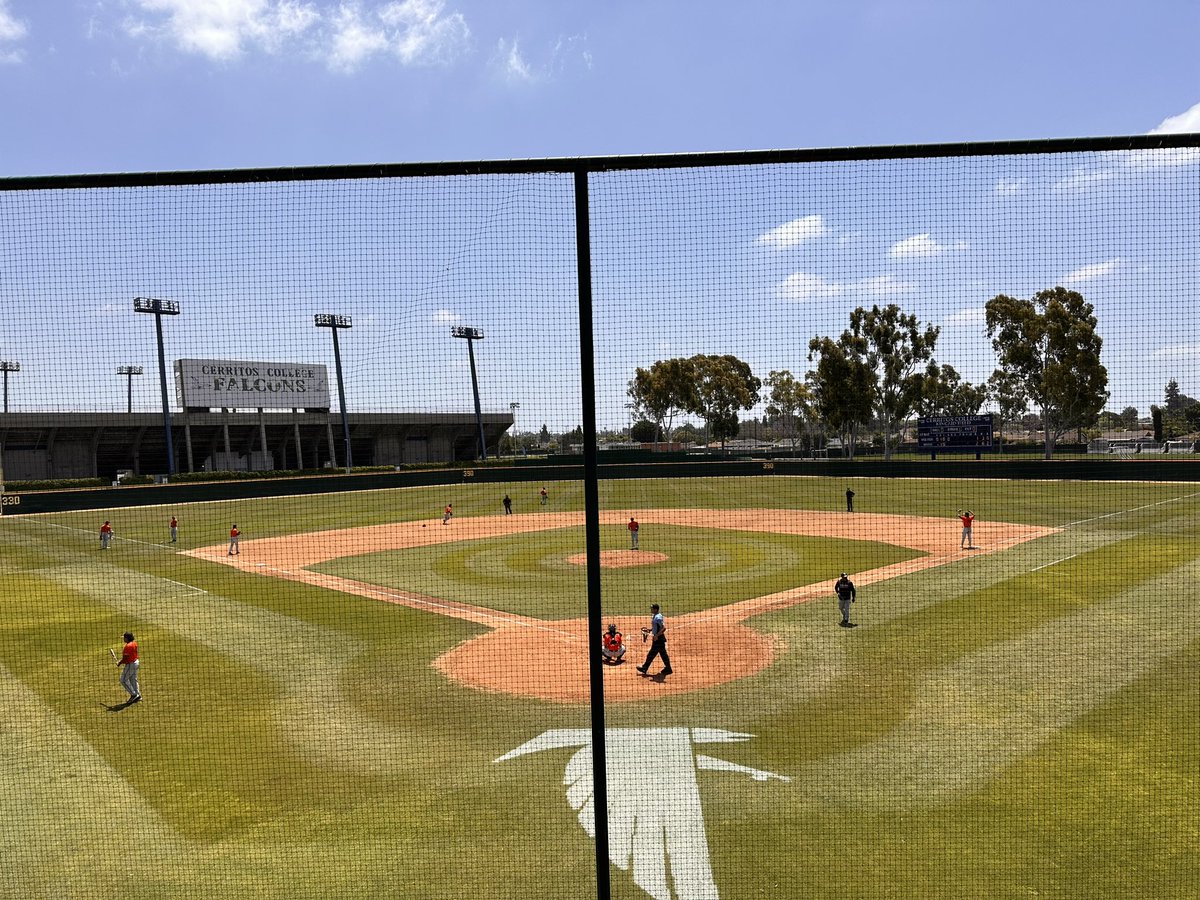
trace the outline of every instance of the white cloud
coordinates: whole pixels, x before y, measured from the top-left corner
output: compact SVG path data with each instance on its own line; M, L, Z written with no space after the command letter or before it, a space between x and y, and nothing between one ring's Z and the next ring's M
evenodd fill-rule
M392 42L395 52L402 62L409 65L432 65L449 63L468 46L470 31L463 15L458 12L444 13L445 0L403 0L387 4L380 10L379 17L384 24L396 30L392 35Z
M851 292L872 299L884 299L909 294L915 291L916 287L912 282L902 281L891 274L885 274L860 281L851 286Z
M911 236L894 244L889 251L889 255L895 258L918 257L928 257L940 254L951 249L960 250L967 249L969 245L964 241L959 241L952 245L940 244L933 240L928 232Z
M20 62L23 57L23 50L16 45L26 37L28 33L27 26L13 15L8 8L8 0L0 0L0 64Z
M489 61L489 68L498 79L513 85L525 85L552 82L572 70L591 69L593 65L592 55L586 48L586 35L559 35L553 42L532 53L516 38L499 38Z
M1200 161L1200 148L1192 147L1179 147L1129 151L1124 154L1129 167L1143 170L1171 168L1193 164Z
M298 0L133 0L142 15L127 19L124 30L136 39L164 41L179 49L221 61L234 59L253 49L269 53L295 52L324 61L330 69L350 72L375 55L391 52L404 66L447 64L468 47L470 32L462 13L446 11L445 0L402 0L365 7L360 2L321 3Z
M537 76L529 64L524 58L521 52L518 40L514 38L511 42L501 37L498 42L496 56L496 63L505 78L512 82L532 82L537 80Z
M1120 257L1082 267L1071 272L1063 277L1062 282L1064 286L1083 284L1112 274L1119 266L1121 262Z
M803 272L795 272L777 286L777 294L781 299L800 302L837 297L843 294L846 286L835 282L828 281L821 276Z
M458 322L462 317L458 314L446 309L440 309L433 315L433 322L440 324L450 324Z
M814 214L787 222L757 237L757 242L782 250L798 246L805 242L819 238L826 234L827 230L822 215Z
M286 43L310 28L321 16L312 6L291 0L136 0L137 6L146 13L156 17L149 20L134 18L125 23L127 32L133 37L166 40L180 49L220 60L228 60L241 55L248 46L258 46L269 52L276 52Z
M557 39L553 47L551 55L551 67L556 71L561 70L572 64L577 60L583 63L584 67L589 70L593 68L593 58L591 52L585 47L587 40L586 35L561 35Z
M1024 192L1027 186L1027 180L1022 178L1014 179L1002 178L997 181L993 191L998 195L1003 196L1013 196Z
M347 72L352 71L373 55L386 49L388 45L387 35L381 30L364 22L360 10L354 6L343 6L338 11L333 23L329 48L326 58L326 63L331 69Z
M1182 113L1166 118L1157 126L1147 133L1151 134L1162 134L1195 133L1200 132L1200 102Z
M942 323L943 327L972 327L986 324L986 311L984 307L973 307L960 310L946 317Z
M1055 183L1055 189L1061 192L1072 193L1082 193L1114 177L1114 173L1106 170L1094 170L1078 169L1069 176Z
M884 299L914 292L915 284L899 280L892 274L880 275L854 282L840 282L830 281L819 275L802 272L795 272L777 286L776 291L779 298L787 301L802 302L848 296L853 296L868 299Z
M1169 359L1190 359L1200 357L1200 345L1179 345L1159 348L1154 351L1152 356L1156 358Z

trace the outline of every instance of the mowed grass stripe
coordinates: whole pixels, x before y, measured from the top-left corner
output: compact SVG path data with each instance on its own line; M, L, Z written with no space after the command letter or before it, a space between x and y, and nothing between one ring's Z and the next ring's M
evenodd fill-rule
M973 791L1008 765L1030 753L1056 733L1141 676L1154 671L1159 662L1188 645L1200 630L1200 606L1172 590L1178 577L1196 578L1200 573L1200 565L1193 565L1040 625L1023 636L997 643L948 665L930 671L913 686L913 700L904 723L880 741L834 757L813 771L815 790L829 802L875 804L891 809L942 802L946 797ZM862 795L863 772L872 772L872 790ZM855 778L836 777L853 771Z
M278 736L263 726L275 688L271 681L224 654L206 649L144 619L124 614L51 580L27 578L23 593L6 601L12 619L5 624L0 662L86 740L182 833L210 838L270 817L292 802L287 792L278 793L258 771L262 759L281 753ZM107 649L126 628L134 631L145 649L144 703L117 714L105 707L126 699ZM53 628L37 621L38 609L51 603L62 618Z
M859 628L844 663L845 670L838 690L808 703L798 714L805 727L801 734L796 719L775 723L783 728L780 746L785 747L791 764L846 752L881 739L906 720L921 703L922 688L934 674L966 660L982 659L995 666L995 678L1006 678L1007 667L1021 660L1004 661L1009 649L1042 633L1058 636L1058 646L1037 645L1036 664L1044 661L1046 678L1065 677L1089 654L1090 629L1104 629L1103 610L1106 604L1117 604L1117 624L1126 627L1122 616L1127 604L1143 603L1151 613L1155 593L1185 580L1191 569L1180 564L1187 544L1181 541L1158 557L1147 555L1159 539L1137 536L1089 552L1052 570L1003 576L988 586L961 594L930 590L931 601L881 627ZM1049 585L1058 579L1073 586L1061 599L1054 596ZM1042 700L1035 693L1022 699L1034 710ZM1137 571L1139 582L1129 587L1130 571ZM1169 623L1161 626L1166 634L1175 634ZM987 654L1001 647L997 660ZM1052 577L1049 572L1072 567Z
M5 667L0 665L0 707L6 712L0 724L0 772L12 774L13 782L0 792L0 871L21 872L20 896L70 896L76 889L85 895L93 891L95 874L106 869L112 854L114 823L136 824L137 840L168 854L183 844L123 774L55 712L53 708Z
M858 572L917 557L919 551L874 542L701 528L654 525L641 540L642 549L667 554L666 562L603 571L602 592L607 615L643 614L650 599L660 603L674 615L703 610L835 577L839 571ZM584 529L570 528L345 557L312 567L317 571L378 585L550 620L586 616L586 568L566 561L566 557L584 551ZM629 540L625 528L609 526L601 529L603 549L627 549Z
M407 727L417 722L423 731L446 720L448 684L427 664L444 644L411 628L412 620L403 610L380 604L379 618L393 621L369 643L340 632L214 594L162 596L156 579L124 572L76 566L55 575L57 582L89 591L103 603L240 662L268 680L269 688L251 687L271 703L260 727L287 746L277 763L286 770L293 754L308 765L361 777L423 773L425 778L454 771L452 759L419 748L426 735L416 735ZM144 678L149 693L155 672L163 665L184 669L204 666L201 660L165 659L147 663ZM463 688L455 688L475 716L485 712L474 705L478 695ZM394 695L397 682L412 685L401 697ZM240 696L244 686L232 681L228 689ZM346 604L343 595L330 594L338 605ZM490 745L480 748L481 757L492 751ZM404 710L404 716L393 715L396 708Z

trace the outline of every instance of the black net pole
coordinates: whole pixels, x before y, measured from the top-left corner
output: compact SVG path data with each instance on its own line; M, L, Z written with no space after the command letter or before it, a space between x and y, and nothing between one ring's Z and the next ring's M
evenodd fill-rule
M167 460L168 475L173 476L175 472L175 465L173 447L171 418L165 367L165 354L161 313L155 312L155 319L160 382Z
M475 359L473 351L473 339L469 338L467 340L469 355L469 361L478 437L480 459L487 461L486 441L482 418L481 403L478 385Z
M344 458L346 474L350 474L353 466L348 419L339 343L337 335L338 328L335 326L330 329L332 334L336 374L338 384L339 400L342 424L344 447Z
M597 887L597 897L602 900L610 899L608 811L606 773L605 720L601 642L602 630L600 547L594 358L593 349L589 202L587 171L575 172L576 237L579 304L580 354L584 464L585 529L586 534L589 662Z

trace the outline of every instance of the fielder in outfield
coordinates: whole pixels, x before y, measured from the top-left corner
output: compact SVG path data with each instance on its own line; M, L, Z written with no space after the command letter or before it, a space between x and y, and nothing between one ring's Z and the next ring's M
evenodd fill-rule
M124 644L121 656L116 665L123 668L120 678L121 685L129 693L129 704L141 701L142 697L140 691L138 676L140 665L138 647L133 632L125 632L123 636Z

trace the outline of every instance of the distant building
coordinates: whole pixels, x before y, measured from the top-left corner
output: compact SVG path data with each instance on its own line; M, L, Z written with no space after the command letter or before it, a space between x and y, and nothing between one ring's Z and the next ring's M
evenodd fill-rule
M0 460L6 482L68 478L116 479L117 473L160 474L168 471L162 413L20 413L0 413ZM172 435L176 471L257 471L311 469L344 464L344 441L339 413L324 411L185 411L172 412ZM475 459L477 454L478 430L473 414L399 413L350 413L347 417L355 466L401 465ZM512 425L511 412L483 414L483 425L488 448L496 447L502 434Z

